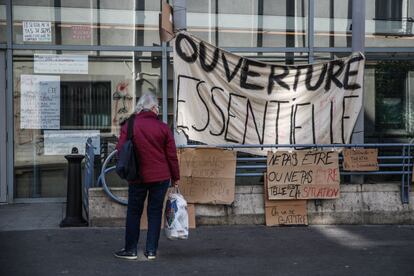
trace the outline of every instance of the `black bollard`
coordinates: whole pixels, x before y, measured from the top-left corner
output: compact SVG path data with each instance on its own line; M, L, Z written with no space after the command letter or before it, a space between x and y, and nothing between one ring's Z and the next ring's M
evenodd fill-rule
M73 227L86 226L88 225L87 221L83 219L82 212L82 199L81 180L82 182L81 173L81 163L84 158L84 155L78 154L78 150L75 146L72 150L72 154L64 156L68 161L67 184L67 196L66 211L66 215L65 219L60 222L60 227Z

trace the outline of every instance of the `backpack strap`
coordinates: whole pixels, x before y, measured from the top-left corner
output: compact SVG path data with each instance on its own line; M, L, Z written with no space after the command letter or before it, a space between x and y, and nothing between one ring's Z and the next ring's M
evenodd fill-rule
M133 130L135 118L135 113L131 115L128 120L128 125L127 136L127 140L132 140L133 136Z

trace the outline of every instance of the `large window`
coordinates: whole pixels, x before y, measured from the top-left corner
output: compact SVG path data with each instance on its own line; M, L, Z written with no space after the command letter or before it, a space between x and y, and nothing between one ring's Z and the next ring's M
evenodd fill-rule
M118 1L93 0L89 1L69 0L47 1L13 0L13 19L14 41L16 43L71 45L120 45L137 46L159 44L158 25L158 16L160 9L160 1L145 0L141 1L128 0Z
M160 53L124 52L66 52L58 53L54 51L15 51L13 72L14 78L14 149L15 197L59 197L66 195L66 173L67 161L63 158L75 145L82 152L84 148L85 137L92 137L97 148L95 153L111 151L111 146L119 133L119 125L133 110L137 98L145 91L153 91L160 98L162 98L160 61L155 58Z
M275 0L222 0L218 1L208 0L196 0L194 1L187 1L187 20L188 30L203 39L221 47L306 47L307 43L307 32L308 0L297 1Z
M6 8L6 0L0 0L0 43L5 43L7 39L7 34L6 36L7 31L6 29L7 25Z
M66 194L66 168L67 162L64 158L72 146L83 148L82 144L71 143L89 135L97 138L97 151L110 152L116 141L119 130L119 123L132 112L136 99L145 91L155 92L160 100L161 111L172 129L174 122L174 84L173 59L169 48L163 48L167 53L167 63L162 63L162 56L160 51L140 52L142 48L128 48L129 52L124 52L123 46L141 46L152 47L160 44L158 32L160 1L60 0L16 0L10 1L0 0L0 44L7 43L7 27L12 28L13 80L6 80L13 85L13 114L8 114L14 123L14 197L20 198L41 197L60 197ZM309 63L309 53L313 62L326 61L349 55L348 50L352 45L352 0L193 0L187 2L187 30L200 38L220 47L252 47L239 55L246 56L268 62L297 65ZM365 123L364 130L366 142L406 142L414 135L414 56L399 47L414 47L414 0L366 0L365 47L383 47L383 53L367 54L364 86ZM13 26L7 26L7 4L12 3ZM314 18L309 18L309 3L313 3ZM313 22L314 33L309 33L308 22ZM309 34L313 40L313 46L308 44ZM114 46L105 51L100 46ZM162 99L164 88L167 97ZM337 47L345 48L339 53Z
M317 47L351 47L352 37L352 0L318 0L314 1L315 5L314 11L315 9L314 30L315 28L314 45Z
M365 96L364 100L365 104L365 135L368 141L391 142L408 142L413 137L414 131L414 55L407 53L379 53L375 54L368 54L365 72Z
M60 125L60 129L68 129L73 130L77 129L81 130L90 129L98 129L102 131L107 132L111 130L112 122L111 123L112 100L122 99L123 96L118 94L112 95L111 90L111 81L66 81L60 83L60 92L61 96L60 105L60 114L61 118ZM128 101L123 101L122 107L119 108L117 112L124 112L129 115L130 111L126 103ZM132 95L128 95L127 99L132 98Z
M414 18L414 0L366 0L366 34L365 38L367 47L414 47L414 32L413 28Z
M365 142L409 142L411 138L414 138L414 54L410 53L366 53L366 63L364 75L364 101L365 121L364 126ZM315 62L327 61L348 56L351 53L315 53L314 58Z

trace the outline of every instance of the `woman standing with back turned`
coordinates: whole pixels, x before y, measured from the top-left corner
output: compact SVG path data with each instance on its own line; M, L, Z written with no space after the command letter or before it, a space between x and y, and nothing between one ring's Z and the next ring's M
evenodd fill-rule
M114 254L117 257L127 259L137 259L137 248L140 230L140 221L143 209L144 202L148 193L148 204L147 208L148 226L146 245L144 255L149 259L155 259L157 251L162 219L162 210L165 196L171 180L174 185L178 185L179 178L179 170L175 144L172 132L166 124L158 120L159 109L158 100L153 93L145 93L140 98L136 106L135 111L136 115L133 127L133 142L136 154L139 161L141 181L130 181L128 191L128 202L126 222L125 243L125 247ZM128 125L126 122L121 128L120 138L116 147L118 152L127 139L127 129Z

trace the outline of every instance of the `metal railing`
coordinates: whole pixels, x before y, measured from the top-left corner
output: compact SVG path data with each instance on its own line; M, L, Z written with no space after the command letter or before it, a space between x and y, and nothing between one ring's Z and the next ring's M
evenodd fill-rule
M411 178L413 165L411 151L413 144L406 144L394 143L384 144L378 143L376 144L373 143L369 144L286 144L274 144L260 145L256 144L242 145L185 145L177 147L179 148L218 148L237 149L260 148L272 150L273 149L329 149L352 148L378 148L379 150L390 149L394 149L391 155L378 155L379 171L354 171L343 171L342 166L343 157L339 156L340 164L340 175L345 176L357 176L380 175L395 175L400 177L401 185L401 199L402 203L409 203L409 195L411 183ZM267 157L263 156L252 156L240 156L237 158L236 177L246 177L263 176L267 169L266 161Z
M224 144L220 145L181 145L176 148L209 148L240 149L257 148L273 150L276 149L325 149L358 148L378 148L379 152L378 157L379 171L343 171L342 166L343 157L339 156L340 166L340 176L364 176L383 175L399 177L401 182L401 200L403 204L409 203L409 197L411 182L412 169L413 165L411 151L413 144L399 144L395 143L393 144L297 144L293 145L289 144L246 145L228 145ZM266 162L267 158L264 156L258 156L240 153L237 159L236 172L236 177L262 177L266 170ZM100 183L104 190L112 200L121 204L127 205L127 200L120 199L113 194L107 184L104 176L115 169L115 166L106 168L116 153L116 149L107 157L102 167L101 174L98 180L98 187Z

